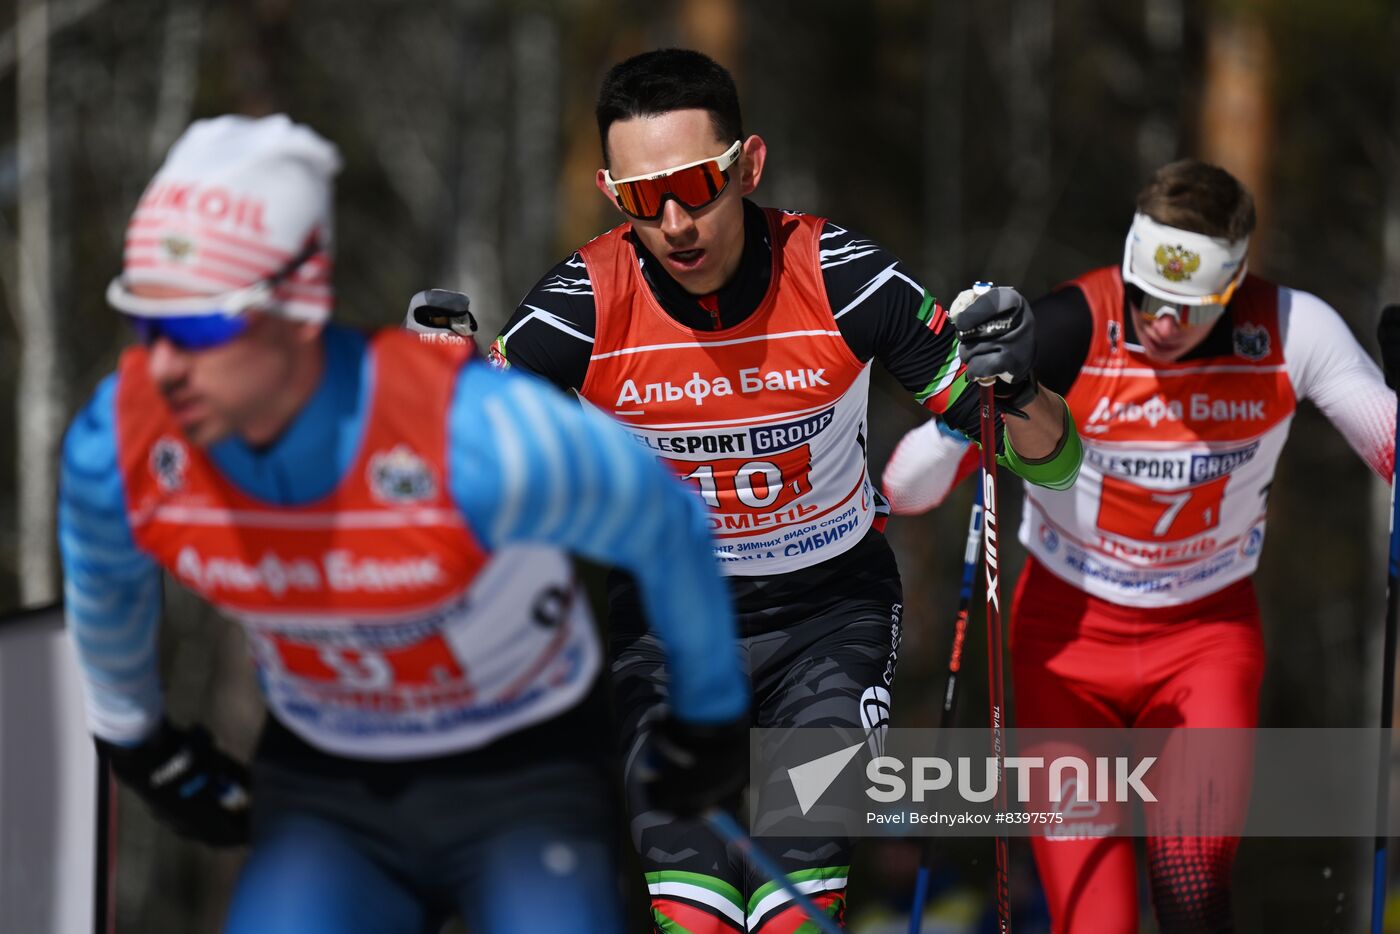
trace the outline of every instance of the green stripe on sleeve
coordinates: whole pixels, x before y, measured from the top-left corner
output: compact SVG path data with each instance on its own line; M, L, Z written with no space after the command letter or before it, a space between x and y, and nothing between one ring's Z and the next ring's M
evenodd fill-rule
M933 310L937 304L936 300L933 295L926 292L917 314L918 320L927 325L933 314Z
M948 353L936 374L923 390L915 396L916 401L922 405L931 397L942 391L955 382L955 378L963 378L957 375L961 365L957 342L953 341Z

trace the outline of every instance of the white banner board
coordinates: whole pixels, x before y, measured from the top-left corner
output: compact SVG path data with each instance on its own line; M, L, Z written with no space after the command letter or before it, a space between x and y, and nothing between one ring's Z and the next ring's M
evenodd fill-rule
M0 931L30 934L89 934L94 931L94 877L97 815L96 756L84 721L83 698L73 649L63 633L61 608L54 607L0 616Z

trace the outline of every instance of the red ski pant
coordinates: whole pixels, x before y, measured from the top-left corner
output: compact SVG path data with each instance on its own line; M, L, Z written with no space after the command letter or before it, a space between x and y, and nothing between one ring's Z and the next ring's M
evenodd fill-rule
M1014 594L1011 641L1016 727L1160 728L1189 727L1254 728L1264 659L1258 609L1251 582L1243 580L1205 598L1181 606L1149 609L1126 607L1088 596L1029 559ZM1209 814L1211 836L1168 836L1175 823L1164 805L1146 805L1147 848L1153 905L1161 932L1231 932L1230 872L1247 805L1253 763L1247 744L1234 751L1225 769L1218 768L1193 791L1192 817ZM1137 878L1133 837L1117 836L1133 817L1113 804L1091 802L1069 810L1066 822L1077 825L1032 838L1033 853L1050 908L1055 934L1117 934L1138 931Z

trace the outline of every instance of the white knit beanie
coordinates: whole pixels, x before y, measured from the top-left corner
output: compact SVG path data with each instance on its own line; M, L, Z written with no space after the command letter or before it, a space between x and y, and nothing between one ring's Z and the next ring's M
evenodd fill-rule
M212 296L243 288L286 272L289 265L302 260L273 293L282 314L304 320L325 320L332 309L333 178L342 165L337 148L312 130L281 115L260 118L232 115L194 122L175 143L140 200L126 231L122 276L112 304L139 315L139 307L123 308L126 286L155 284Z

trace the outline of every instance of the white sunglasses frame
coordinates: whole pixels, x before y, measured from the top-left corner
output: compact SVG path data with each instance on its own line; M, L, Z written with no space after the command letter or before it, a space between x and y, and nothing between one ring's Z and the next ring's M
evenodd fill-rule
M655 172L619 179L613 179L608 170L604 168L604 181L609 192L615 199L618 195L617 186L622 184L660 179L680 171L702 165L712 161L717 163L719 171L727 172L741 156L743 141L737 140L719 156L711 156L680 165L674 166Z

